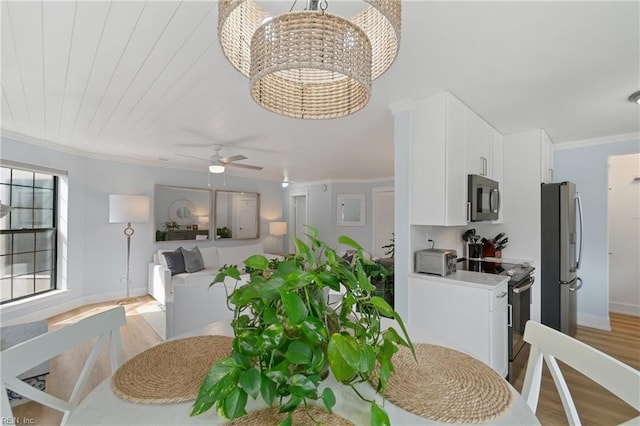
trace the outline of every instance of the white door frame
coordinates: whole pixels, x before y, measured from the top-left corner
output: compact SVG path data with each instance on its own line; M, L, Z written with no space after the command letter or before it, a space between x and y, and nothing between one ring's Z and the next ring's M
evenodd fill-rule
M305 196L306 209L305 210L305 224L308 225L309 223L309 191L299 191L297 192L291 192L289 195L289 229L291 229L291 235L296 235L296 230L297 226L296 219L295 205L294 201L295 197ZM290 243L290 239L287 243L288 243L288 252L294 252L296 247L289 247ZM303 241L307 241L304 238Z
M395 186L383 186L381 187L375 187L371 189L372 195L372 200L371 205L372 217L371 221L372 233L371 247L372 253L375 251L373 246L377 240L376 228L377 230L376 222L378 219L376 216L375 205L378 194L382 192L395 192ZM394 221L394 229L395 227L395 219Z

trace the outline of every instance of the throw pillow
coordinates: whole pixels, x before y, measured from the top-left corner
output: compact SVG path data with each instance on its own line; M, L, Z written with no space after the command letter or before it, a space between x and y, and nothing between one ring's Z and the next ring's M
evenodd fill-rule
M199 271L204 269L204 262L200 251L197 246L190 250L181 248L186 272L190 273Z
M185 265L183 256L182 251L182 247L180 247L174 251L166 251L162 253L166 261L168 267L171 271L171 275L181 274L185 272Z

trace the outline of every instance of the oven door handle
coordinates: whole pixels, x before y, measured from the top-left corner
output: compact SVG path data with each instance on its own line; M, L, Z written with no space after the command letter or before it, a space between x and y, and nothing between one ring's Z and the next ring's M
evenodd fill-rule
M531 278L527 283L520 286L514 286L512 290L514 294L518 294L523 293L531 288L534 283L535 279Z

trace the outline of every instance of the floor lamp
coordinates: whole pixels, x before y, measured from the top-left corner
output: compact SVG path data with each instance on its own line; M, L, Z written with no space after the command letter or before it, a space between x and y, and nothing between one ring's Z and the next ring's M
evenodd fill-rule
M131 299L130 292L130 252L131 236L135 233L131 223L144 223L149 221L150 213L150 198L147 196L125 195L117 195L111 194L109 197L109 223L128 223L124 231L127 242L126 274L125 278L126 292L126 298L120 304L128 303Z

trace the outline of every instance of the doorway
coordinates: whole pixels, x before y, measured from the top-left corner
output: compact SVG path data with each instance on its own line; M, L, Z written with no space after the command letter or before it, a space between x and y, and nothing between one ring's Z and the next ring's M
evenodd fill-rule
M290 210L289 214L291 231L291 235L301 240L308 244L308 240L305 234L308 232L307 226L309 222L308 209L308 194L305 193L290 194ZM288 249L291 253L295 250L295 246L291 247L292 243L288 240Z
M608 167L608 256L609 310L613 312L636 316L640 316L640 289L637 284L640 280L640 269L637 261L640 257L640 154L609 156Z
M390 257L390 254L386 254L390 249L382 247L391 244L393 239L394 229L394 199L395 195L393 187L380 187L372 189L372 229L373 233L372 238L372 255L375 257Z

